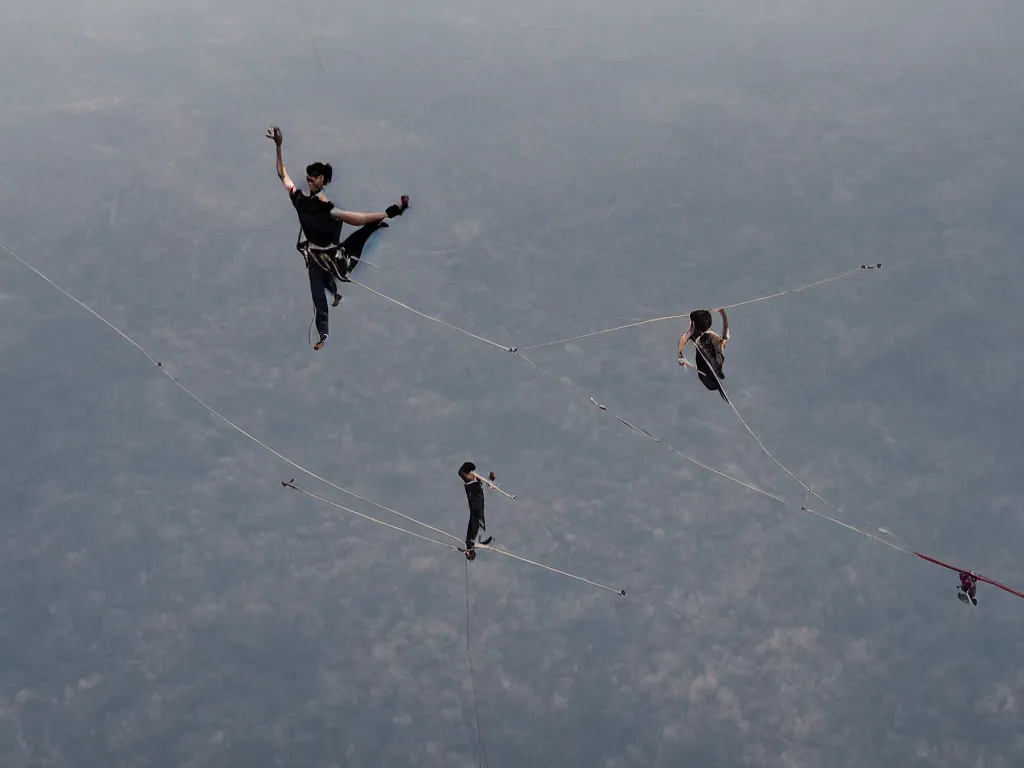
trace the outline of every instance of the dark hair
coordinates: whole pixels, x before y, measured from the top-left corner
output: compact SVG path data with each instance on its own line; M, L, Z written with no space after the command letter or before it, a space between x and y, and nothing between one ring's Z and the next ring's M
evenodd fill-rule
M476 471L476 465L472 462L467 461L460 467L459 472L460 477L465 477L470 473Z
M306 175L313 177L317 177L322 176L324 180L324 185L331 183L332 179L333 171L331 164L319 162L314 162L306 167Z

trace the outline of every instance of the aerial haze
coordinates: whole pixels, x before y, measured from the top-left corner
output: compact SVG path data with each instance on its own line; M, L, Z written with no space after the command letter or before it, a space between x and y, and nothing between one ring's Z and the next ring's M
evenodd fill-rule
M956 574L740 486L678 457L666 445L795 504L810 506L887 540L1024 588L1021 402L1024 277L1024 8L1017 2L741 1L330 3L54 1L1 6L0 242L137 342L205 403L283 455L350 491L462 537L469 513L456 469L469 458L519 499L487 495L488 530L506 550L628 592L625 598L487 551L468 566L469 628L480 718L490 766L674 766L1019 766L1024 758L1024 600L982 584L973 610L955 600ZM466 651L466 565L462 556L281 487L282 479L389 523L438 536L307 477L209 413L123 339L7 254L0 251L0 478L5 494L0 560L0 752L5 766L472 766L478 763L474 699ZM376 212L409 193L412 207L372 240L356 278L378 292L503 346L524 348L637 320L744 302L877 262L879 269L731 310L724 385L740 414L778 460L839 510L820 504L769 459L726 404L675 362L681 319L524 351L540 367L663 441L650 441L508 352L432 322L355 285L346 285L322 352L306 343L312 310L293 209L275 174L268 125L282 126L284 161L297 182L314 159L334 164L328 196L344 209Z

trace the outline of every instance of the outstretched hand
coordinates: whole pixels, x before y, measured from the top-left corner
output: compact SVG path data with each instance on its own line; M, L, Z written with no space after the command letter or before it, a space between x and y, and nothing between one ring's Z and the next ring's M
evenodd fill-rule
M278 147L280 147L283 141L283 135L280 128L276 125L270 127L265 134L266 138L273 140Z

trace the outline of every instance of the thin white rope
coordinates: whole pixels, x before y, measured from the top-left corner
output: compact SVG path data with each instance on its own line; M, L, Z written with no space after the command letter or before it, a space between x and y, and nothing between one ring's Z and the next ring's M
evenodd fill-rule
M689 313L667 316L648 319L628 324L566 338L559 339L539 344L522 347L523 351L527 351L583 339L627 329L668 320L673 320L688 317Z
M486 545L477 543L475 548L488 550L563 576L585 583L598 588L612 592L622 597L626 597L626 590L615 588L547 565L490 545Z
M668 320L682 319L688 317L689 313L654 318L593 332L533 345L522 347L522 352L583 339ZM722 309L728 309L763 301L802 291L812 287L840 279L863 269L874 269L865 265L825 279L816 281L799 287L752 299L723 306Z
M594 398L576 390L531 361L520 353L521 358L559 384L575 394L586 399L599 408L608 412L624 425L657 443L663 444L675 453L685 459L751 490L755 491L795 508L797 505L730 476L693 459L660 440L650 433L636 426L599 403ZM881 268L882 264L872 265L863 264L840 274L795 288L756 298L722 306L721 309L729 309L781 297L843 278L857 271ZM353 283L420 316L490 345L515 353L519 352L518 348L500 344L423 313L395 299L353 280L349 280ZM535 345L524 347L523 351L560 344L667 320L682 319L690 314L667 316L638 321L630 324ZM745 421L723 388L723 392L732 409L750 435L754 438L764 453L788 475L802 486L805 490L830 507L836 507L816 493L775 458ZM345 493L352 493L321 478L277 453L238 427L208 406L167 373L169 378L207 409L243 434L252 439L279 457L315 478ZM803 510L855 532L873 539L904 553L913 554L909 551L870 533L865 532L851 525L804 506L799 506ZM151 361L155 362L140 346L93 311L87 307L4 247L6 251L16 258L104 322L146 355ZM307 35L312 42L315 55L326 80L328 78L326 68L297 0L295 0L295 7L300 16ZM454 538L453 536L393 510L387 510L411 521ZM369 159L356 136L357 145L363 155ZM362 499L383 509L389 509L366 499ZM491 486L504 495L514 498L495 486ZM611 591L617 591L611 588L595 584ZM541 567L548 568L538 563L532 563ZM379 186L373 184L381 194ZM358 498L363 498L354 494L350 494Z
M470 635L471 631L469 589L469 561L465 560L465 582L466 632L466 646L472 685L474 710L476 726L478 766L485 768L488 764L486 745L480 720L477 689L470 645Z
M807 485L779 461L774 456L764 445L760 439L749 426L726 393L726 399L735 414L748 433L752 436L765 454L790 477L794 480L813 496L832 509L839 511L838 507L822 497ZM911 554L909 550L903 548L874 534L864 531L852 525L812 509L802 504L800 509L841 526L851 531L875 540L904 553Z
M663 446L681 458L755 493L760 494L793 509L807 512L815 516L840 526L850 531L874 540L903 553L912 554L910 551L869 532L864 531L852 525L803 505L799 505L773 493L769 492L704 463L684 453L642 428L637 426L588 395L564 382L528 358L521 351L516 354L526 362L570 392L588 401L607 413L624 425L648 439Z
M821 496L811 488L779 461L767 448L755 432L751 429L738 410L719 379L718 384L721 388L727 402L741 423L767 456L791 478L804 488L807 492L832 509L838 511L838 507ZM804 505L800 505L799 509L834 523L859 534L875 540L904 553L911 554L911 552L869 532L864 531L852 525L812 509ZM693 343L698 355L712 368L706 356L698 345ZM796 505L786 501L790 506L797 507Z
M79 300L4 245L0 243L0 248L64 295L90 314L103 323L134 347L155 365L162 369L161 363L155 360L145 349L91 308Z
M397 511L340 486L310 470L274 449L238 425L208 404L166 370L159 362L134 340L103 317L4 245L0 243L0 248L23 265L97 319L138 350L151 362L175 385L207 411L236 431L287 464L330 487L418 525L457 541L461 540L447 532Z
M814 282L792 289L785 290L774 294L731 304L722 306L721 309L729 309L780 297L786 295L802 291L822 284L841 279L857 271L876 268L866 265L861 265L860 267L854 268L835 276Z
M454 550L458 551L458 546L439 541L416 533L354 510L324 497L306 490L294 484L294 480L281 482L282 486L295 490L305 495L320 501L369 521L406 534L421 540L436 544Z
M0 243L2 250L101 322L134 347L159 369L171 382L211 414L239 433L287 464L330 487L434 532L461 543L458 537L340 486L310 470L279 452L232 421L207 403L162 367L162 363L158 361L133 339L24 259ZM515 352L522 359L564 388L610 414L624 425L657 443L664 445L682 458L744 487L792 507L800 509L903 552L909 552L886 540L804 506L799 506L693 459L615 413L593 398L562 381L513 348L502 347L481 337L475 337L506 350ZM625 592L528 559L501 549L479 545L478 546L624 596ZM421 536L354 511L358 515L417 537L452 548L456 547ZM349 509L328 500L322 499L343 509Z
M766 456L809 493L832 509L838 508L822 497L799 478L777 459L767 448L755 432L751 429L738 410L726 391L720 380L716 380L717 385L725 396L726 401L748 433L752 436ZM694 347L697 353L705 362L709 370L715 370L699 345L694 341Z
M426 314L409 306L398 300L384 294L357 281L349 279L348 282L358 286L421 317L444 326L475 339L505 351L514 352L515 348L492 341L446 322L440 319Z
M805 506L800 506L801 510L833 523L853 532L873 540L902 553L907 554L913 554L912 551L864 530L838 519L834 518Z
M755 486L699 461L675 448L646 430L637 426L595 399L561 380L553 374L519 352L518 356L541 373L550 378L568 391L598 407L629 428L635 431L644 437L664 446L680 457L698 466L747 489L766 496L791 507L799 508L794 504L783 498Z
M613 592L625 598L626 592L563 570L527 558L497 547L477 543L474 549L491 551L557 574L579 581L601 589ZM431 539L354 511L338 503L324 497L305 490L294 484L294 480L286 482L282 482L282 486L296 490L306 495L340 509L351 512L369 520L373 521L416 537L457 551L464 552L464 548Z

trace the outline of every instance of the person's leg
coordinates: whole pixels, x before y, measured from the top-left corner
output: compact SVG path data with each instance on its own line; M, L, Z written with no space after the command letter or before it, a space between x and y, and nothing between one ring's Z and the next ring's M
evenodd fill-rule
M381 221L365 225L359 228L345 239L342 244L342 249L347 259L347 273L350 274L361 259L363 250L370 236L380 228L389 226L385 221Z
M479 522L477 516L471 511L467 532L465 545L467 549L471 549L475 546L475 541L479 531Z
M709 390L716 391L719 389L713 370L699 343L695 345L695 358L696 366L699 378Z
M318 265L311 259L308 269L309 281L312 300L315 308L315 324L320 337L320 341L314 348L319 349L328 336L329 326L329 311L325 293L330 276Z
M717 391L724 400L728 401L711 364L707 356L709 352L701 342L696 342L695 347L696 365L699 378L706 388L711 391Z
M492 541L492 537L486 535L486 523L485 512L483 503L478 504L480 505L471 510L471 514L477 526L476 533L474 537L480 544L487 545ZM485 538L477 538L482 531Z

